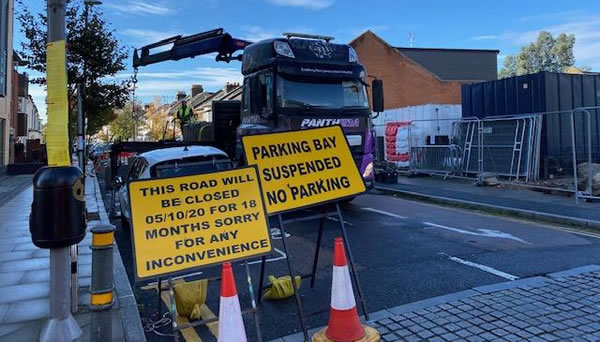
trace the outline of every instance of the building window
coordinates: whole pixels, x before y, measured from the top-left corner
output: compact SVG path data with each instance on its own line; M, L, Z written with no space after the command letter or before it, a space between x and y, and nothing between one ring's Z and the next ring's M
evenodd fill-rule
M0 0L0 96L6 96L7 89L8 61L8 44L9 34L8 29L9 13L9 0Z

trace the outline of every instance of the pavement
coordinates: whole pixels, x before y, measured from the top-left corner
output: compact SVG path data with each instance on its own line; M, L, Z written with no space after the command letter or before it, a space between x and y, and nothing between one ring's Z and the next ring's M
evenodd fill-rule
M479 287L456 293L396 307L377 313L380 318L369 323L380 332L383 341L493 341L600 341L600 266L590 265L570 270L549 274L545 277L536 277Z
M414 177L398 176L398 184L388 184L376 183L375 187L380 190L388 191L404 197L436 203L450 205L537 220L600 230L600 202L585 202L581 199L580 204L576 204L573 196L551 194L503 185L491 187L484 187L476 186L475 181L459 179L443 179L439 177Z
M32 185L33 175L7 175L0 173L0 206L4 205L14 198L18 194Z
M32 176L28 175L28 186L24 186L24 176L6 176L9 181L0 183L0 192L11 198L7 203L0 203L0 293L6 294L0 301L0 341L38 341L41 328L50 316L49 261L49 250L35 247L31 241L28 221L33 195L31 183ZM109 222L100 196L100 192L95 178L89 176L86 180L86 200L89 212L99 219L88 222L88 233L79 246L78 272L79 276L79 291L78 312L73 315L84 333L78 341L90 341L90 324L91 314L89 309L91 276L91 234L89 228L97 224ZM136 303L129 286L117 248L115 248L115 278L116 300L111 313L113 334L112 341L144 341Z
M590 265L555 273L479 287L394 307L371 314L375 318L365 324L377 329L383 341L427 341L431 342L462 341L478 342L485 341L600 341L600 265ZM304 340L300 334L294 334L277 339L272 342L296 342Z

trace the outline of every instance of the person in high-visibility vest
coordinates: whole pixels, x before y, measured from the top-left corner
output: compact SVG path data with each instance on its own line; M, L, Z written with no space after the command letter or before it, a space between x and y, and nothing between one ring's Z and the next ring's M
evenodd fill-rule
M193 116L193 111L191 107L187 106L187 102L186 100L182 100L181 105L178 109L177 112L177 119L179 120L181 129L183 133L183 128L184 124L186 124L190 122Z

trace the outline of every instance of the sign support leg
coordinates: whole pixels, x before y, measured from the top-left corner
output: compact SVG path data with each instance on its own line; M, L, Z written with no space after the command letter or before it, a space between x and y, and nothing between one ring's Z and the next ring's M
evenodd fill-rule
M305 342L309 340L307 328L304 319L304 315L303 308L297 285L296 283L291 264L289 250L288 252L286 241L286 233L283 220L281 214L278 214L278 220L282 236L282 241L284 252L286 255L286 262L288 270L294 290L295 298L300 319L301 326L303 333Z
M312 271L311 276L310 289L314 288L315 281L318 261L321 243L326 216L325 216L320 219L320 220L317 240L315 253L314 257Z
M157 316L157 320L160 319L161 314L162 310L161 303L162 282L162 278L160 277L158 277L157 290L157 311L158 309Z
M366 308L366 304L364 300L362 288L360 284L359 279L354 266L354 261L353 256L348 239L343 218L339 204L340 203L336 203L336 209L345 247L353 278L356 285L357 292L365 318L368 322L369 318L368 313Z
M266 256L262 256L261 259L260 271L259 278L259 291L257 300L259 305L261 304L264 286L264 276L266 260Z
M177 324L177 313L175 304L174 291L172 277L168 277L168 288L170 299L170 304L168 309L171 315L173 332L174 340L175 342L179 342L179 328Z
M259 322L259 318L258 311L255 299L254 291L252 283L250 271L249 266L247 261L245 261L244 264L246 272L249 294L251 301L252 309L252 313L255 324L256 333L258 342L262 342L262 336ZM264 263L264 258L263 261ZM262 287L262 282L261 285Z

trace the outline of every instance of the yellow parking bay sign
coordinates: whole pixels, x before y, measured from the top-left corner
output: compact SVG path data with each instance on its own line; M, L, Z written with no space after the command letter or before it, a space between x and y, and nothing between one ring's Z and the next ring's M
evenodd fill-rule
M275 133L253 135L241 137L247 162L258 167L268 214L274 214L352 196L362 193L366 190L364 182L353 159L347 140L340 126L330 126L330 127Z
M192 176L134 181L129 186L132 221L132 234L137 278L142 279L176 273L200 267L264 254L271 251L271 244L265 207L261 195L260 184L255 166Z

